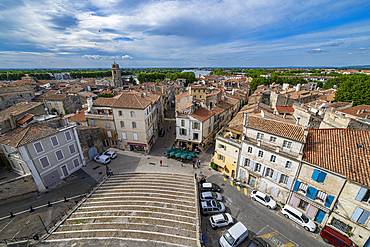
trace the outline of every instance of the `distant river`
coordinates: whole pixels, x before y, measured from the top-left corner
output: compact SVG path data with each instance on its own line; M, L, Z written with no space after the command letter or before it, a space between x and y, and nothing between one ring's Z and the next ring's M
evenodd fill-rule
M184 70L181 72L194 72L194 73L196 77L196 78L200 78L202 76L210 75L210 72L212 71L197 70Z

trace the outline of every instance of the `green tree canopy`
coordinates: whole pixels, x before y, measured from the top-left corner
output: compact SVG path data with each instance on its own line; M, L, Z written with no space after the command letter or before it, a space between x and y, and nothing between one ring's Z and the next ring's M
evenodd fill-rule
M340 84L335 96L335 102L353 102L353 106L364 104L370 104L370 77L367 75L356 74L354 75L348 75L340 76L338 81Z

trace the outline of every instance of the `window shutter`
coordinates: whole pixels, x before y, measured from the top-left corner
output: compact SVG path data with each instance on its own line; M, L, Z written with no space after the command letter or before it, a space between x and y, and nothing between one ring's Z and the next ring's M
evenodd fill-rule
M325 179L327 174L323 172L320 172L319 176L318 177L317 182L322 182L320 183L324 182Z
M324 205L327 207L330 207L333 201L334 197L335 196L328 195L326 199L326 201Z
M276 181L276 177L278 172L275 171L273 174L272 179L275 183Z
M312 175L311 179L315 180L316 182L320 173L319 171L315 169Z
M200 124L198 122L198 130L200 130Z
M192 129L194 129L194 122L192 122Z
M294 179L293 178L289 178L288 181L287 186L290 190L292 187Z
M265 176L266 172L266 166L261 165L261 175L264 176Z
M358 223L362 224L366 224L365 223L370 214L370 212L366 211L363 211L363 212L358 221Z
M360 207L356 207L356 209L353 214L351 218L353 220L357 222L358 222L359 219L363 211Z
M249 165L250 169L250 170L254 171L255 169L255 165L256 165L255 161L252 161L251 159L250 163L250 167Z
M316 196L317 192L317 189L313 187L308 187L307 191L306 196L309 197L309 198L314 200Z
M274 181L278 183L279 183L281 175L281 173L280 172L274 171L274 176L276 173L276 177Z
M363 201L362 200L364 197L367 191L367 189L363 187L361 187L358 193L355 198L355 200L359 201Z
M299 187L300 183L297 179L296 181L293 188L294 191L297 191Z
M184 134L187 135L187 131L188 130L184 129Z

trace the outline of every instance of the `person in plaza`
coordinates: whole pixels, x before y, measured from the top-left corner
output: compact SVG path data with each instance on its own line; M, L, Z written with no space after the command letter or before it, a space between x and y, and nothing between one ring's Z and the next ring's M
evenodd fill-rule
M193 170L195 167L195 161L193 161Z
M109 171L109 175L113 176L111 175L113 175L113 170L111 168Z
M160 166L162 166L162 160L160 160Z

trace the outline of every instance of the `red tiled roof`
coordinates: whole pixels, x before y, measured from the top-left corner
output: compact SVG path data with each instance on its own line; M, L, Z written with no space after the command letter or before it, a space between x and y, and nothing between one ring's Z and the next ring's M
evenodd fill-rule
M33 102L21 102L19 103L14 105L8 108L1 111L0 112L0 122L1 122L9 118L9 114L16 116L20 114L25 113L30 110L41 105L43 105L43 103Z
M304 127L298 125L281 122L276 120L268 119L256 116L249 116L248 119L248 127L261 130L267 132L268 132L289 138L295 140L302 142L306 142L306 136L304 136Z
M370 187L370 149L369 145L370 141L370 132L365 130L343 129L310 129L309 132L304 150L303 160L327 169L344 175L349 179L367 186Z
M112 107L123 108L142 109L144 109L153 102L151 100L149 97L142 98L141 95L143 93L131 92L123 92L112 105Z
M189 115L203 122L212 116L216 114L214 113L213 113L207 109L205 108L199 107L196 111Z
M27 121L31 119L36 115L30 114L28 114L16 122L18 124L23 124L27 122Z
M113 98L100 97L98 98L97 99L93 101L93 106L102 106L111 107L117 99L112 97Z
M85 109L83 109L78 113L77 113L71 117L70 116L69 121L86 121L85 114L84 114L87 109L86 107Z
M276 110L277 110L279 114L284 113L294 113L294 109L293 107L283 106L276 106Z
M370 105L359 105L357 106L351 107L340 110L337 111L343 113L350 115L362 118L365 118L370 115Z
M4 136L0 137L0 143L14 147L19 147L33 142L55 134L59 132L57 130L47 126L43 124L35 123L31 124L26 127L19 127L6 133Z

